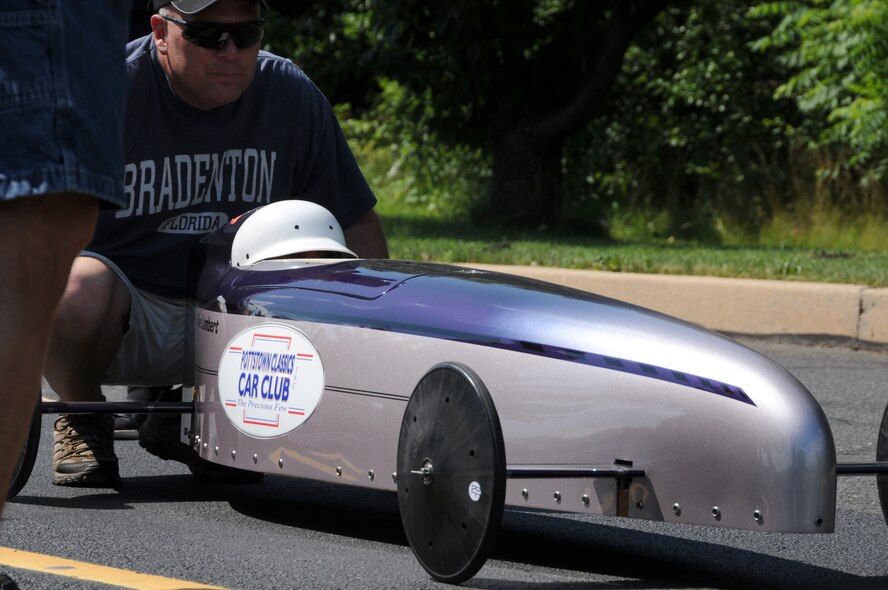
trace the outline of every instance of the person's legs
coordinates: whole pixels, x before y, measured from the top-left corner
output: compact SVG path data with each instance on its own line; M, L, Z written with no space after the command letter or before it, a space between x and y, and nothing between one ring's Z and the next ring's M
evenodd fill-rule
M60 302L49 345L49 351L44 368L44 375L52 388L64 401L95 401L103 399L100 385L103 374L114 358L124 335L131 302L130 294L123 282L106 264L95 258L80 256L75 259L65 291ZM120 483L118 464L113 448L113 421L110 415L62 415L54 423L53 484L89 487L118 487Z
M96 218L97 205L94 199L85 195L49 194L44 196L0 202L0 258L3 262L4 281L0 281L0 306L4 311L4 318L0 323L0 370L5 382L4 411L0 413L0 472L0 490L6 490L29 423L27 418L31 413L40 388L41 373L56 306L64 290L73 259L92 236ZM6 496L4 491L0 496L0 509Z
M41 372L56 306L64 290L73 259L91 238L96 223L97 198L118 207L126 205L121 186L124 159L122 145L125 83L125 20L130 7L128 0L106 0L99 11L85 12L83 3L36 0L4 0L0 5L0 100L3 110L0 120L0 262L5 277L0 282L0 300L5 318L0 322L0 371L8 385L4 389L4 408L0 416L0 490L6 491L38 393Z
M112 261L93 252L84 252L74 262L66 290L59 306L44 372L49 384L64 401L92 401L102 399L100 384L140 384L144 386L182 382L186 307L183 301L166 299L138 290ZM114 432L113 419L110 415L96 416L71 414L59 416L54 429L53 484L86 487L117 487L120 483L117 458L113 449ZM148 402L158 394L153 389L168 390L168 388L150 388Z

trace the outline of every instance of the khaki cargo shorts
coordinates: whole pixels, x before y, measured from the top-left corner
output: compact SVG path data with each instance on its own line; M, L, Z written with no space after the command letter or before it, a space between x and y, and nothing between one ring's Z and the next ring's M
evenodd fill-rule
M131 305L128 328L114 359L103 374L102 383L108 385L154 386L176 385L184 382L185 361L184 357L185 329L188 306L186 301L161 297L136 288L116 265L104 256L90 252L82 252L80 256L87 256L99 260L109 267L125 284L131 296Z

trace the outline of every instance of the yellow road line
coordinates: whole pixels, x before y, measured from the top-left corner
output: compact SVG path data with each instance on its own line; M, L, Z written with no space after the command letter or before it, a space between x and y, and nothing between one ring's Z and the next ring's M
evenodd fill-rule
M202 590L206 589L225 590L220 587L141 573L46 555L8 548L0 546L0 565L21 569L35 571L77 579L97 582L125 588L140 590Z

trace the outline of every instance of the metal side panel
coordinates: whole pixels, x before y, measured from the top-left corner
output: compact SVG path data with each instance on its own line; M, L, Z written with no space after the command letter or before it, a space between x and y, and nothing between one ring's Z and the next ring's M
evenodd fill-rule
M278 320L198 310L196 320L195 384L201 400L195 421L201 456L213 462L258 471L392 490L400 425L407 399L427 370L445 360L469 366L487 386L500 416L508 464L551 466L607 465L617 461L645 470L645 477L629 479L516 479L508 481L506 505L760 530L794 532L832 532L835 508L835 453L826 420L811 396L794 378L774 364L738 351L739 361L724 360L713 370L684 354L681 373L688 381L666 378L674 349L658 358L655 346L638 347L644 358L629 359L625 347L615 353L604 340L592 351L619 363L597 366L477 344L349 326ZM309 342L302 355L320 361L323 381L317 405L307 404L303 421L291 429L282 418L277 434L247 432L226 409L225 403L238 405L240 373L232 376L226 355L245 359L244 342L269 333L274 341ZM748 399L690 385L697 377L741 388ZM276 400L264 400L260 384L253 402L274 404ZM298 398L299 383L289 393Z

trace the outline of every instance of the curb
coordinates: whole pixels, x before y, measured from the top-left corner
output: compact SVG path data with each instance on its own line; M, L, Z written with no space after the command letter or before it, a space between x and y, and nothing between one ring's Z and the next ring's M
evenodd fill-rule
M595 293L658 311L720 332L746 336L795 338L843 343L855 347L881 348L888 346L888 289L877 289L856 285L689 276L622 273L516 265L464 264L469 267L527 277Z

